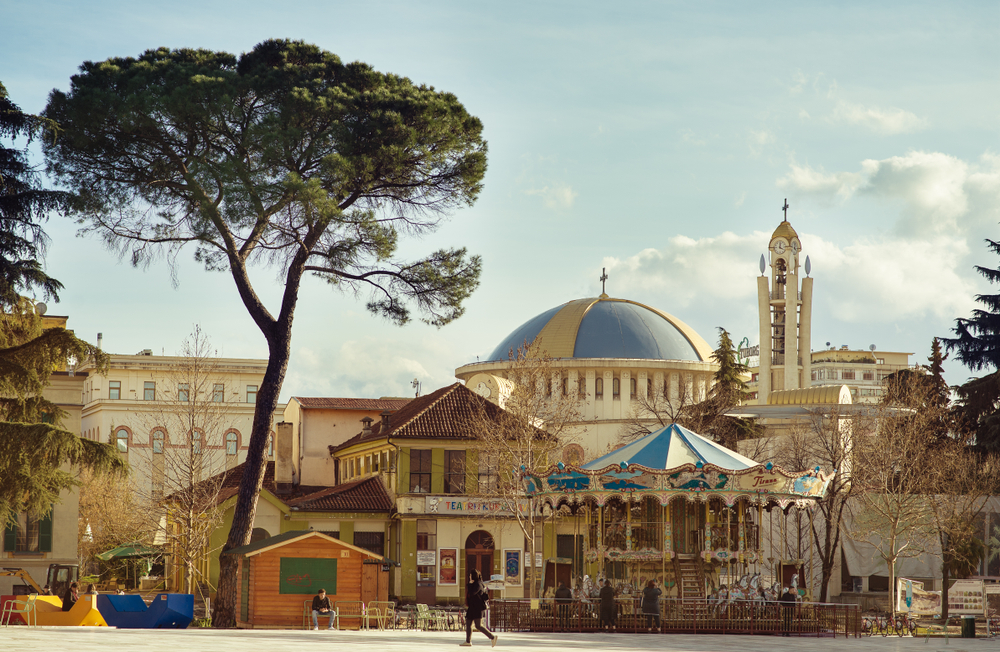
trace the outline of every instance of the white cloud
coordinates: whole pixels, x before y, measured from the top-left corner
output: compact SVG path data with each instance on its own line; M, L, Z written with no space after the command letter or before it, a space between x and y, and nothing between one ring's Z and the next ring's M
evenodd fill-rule
M837 104L829 118L830 122L840 122L855 125L860 125L880 134L887 135L916 132L926 128L928 124L927 120L920 118L911 112L896 108L883 109L876 107L867 107L841 100Z
M525 193L529 195L541 197L545 206L550 209L557 210L571 209L578 194L568 185L547 185L539 189L534 189L526 190Z
M734 206L737 207L741 207L745 201L747 194L745 190L735 199Z
M855 195L870 196L901 203L901 209L895 225L897 235L911 239L953 234L968 234L996 221L1000 214L1000 157L990 154L983 155L977 163L970 163L953 156L937 152L914 151L902 156L862 161L859 172L842 172L828 173L792 163L789 173L777 181L777 187L828 200L836 197L843 201Z
M344 396L348 397L413 396L413 389L410 384L414 377L421 381L424 394L456 381L446 365L435 364L433 368L428 368L422 361L432 360L436 362L450 359L449 352L434 338L415 341L415 338L392 338L364 337L344 342L338 349L296 348L293 353L286 382L287 386L296 388L296 393L309 396Z
M918 242L904 241L894 236L871 239L862 238L842 246L800 231L804 255L810 255L817 290L815 299L837 321L855 324L874 324L929 317L947 319L970 312L976 280L966 261L969 247L962 237L940 238ZM662 249L647 249L625 259L604 259L618 296L646 296L654 304L682 318L696 309L710 325L723 325L732 332L756 333L756 280L760 255L765 251L771 233L758 231L741 236L730 232L697 240L676 235ZM712 334L701 332L709 340Z
M770 131L766 129L760 130L750 130L748 138L748 144L751 151L754 155L760 154L764 147L775 142L775 135Z

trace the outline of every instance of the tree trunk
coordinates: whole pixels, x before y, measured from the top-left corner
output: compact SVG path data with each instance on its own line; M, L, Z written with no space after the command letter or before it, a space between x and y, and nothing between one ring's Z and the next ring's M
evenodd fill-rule
M948 602L950 577L947 559L942 564L942 584L941 597L942 611L941 616L946 625L949 617Z
M231 628L236 626L236 616L239 597L238 559L224 553L230 549L249 544L256 512L257 501L267 466L266 451L272 416L276 408L290 353L291 315L288 322L271 346L271 356L257 396L257 402L244 470L242 475L229 536L220 554L220 573L216 599L213 607L212 627Z

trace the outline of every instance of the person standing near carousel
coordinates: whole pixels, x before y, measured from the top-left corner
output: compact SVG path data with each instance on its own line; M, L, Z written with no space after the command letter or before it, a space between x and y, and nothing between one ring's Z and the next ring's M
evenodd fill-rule
M618 608L616 600L615 591L611 584L610 580L606 579L599 593L600 601L600 614L601 626L611 631L616 631L617 610Z
M478 630L491 639L492 647L496 646L498 637L482 625L481 620L484 613L489 609L488 600L489 595L478 570L473 569L470 574L470 580L466 590L466 602L467 606L466 619L466 639L460 646L472 646L471 639L473 622Z
M649 632L653 632L653 624L655 621L656 629L660 630L659 597L662 593L660 589L656 587L656 583L655 579L650 579L647 584L642 593L641 606L642 613L646 615L647 627Z

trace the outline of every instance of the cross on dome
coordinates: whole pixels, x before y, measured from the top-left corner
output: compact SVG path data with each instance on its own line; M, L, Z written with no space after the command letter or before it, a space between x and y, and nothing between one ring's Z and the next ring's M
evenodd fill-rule
M606 268L602 268L602 274L599 279L602 283L602 295L606 295L605 284L606 280L609 278L606 272Z

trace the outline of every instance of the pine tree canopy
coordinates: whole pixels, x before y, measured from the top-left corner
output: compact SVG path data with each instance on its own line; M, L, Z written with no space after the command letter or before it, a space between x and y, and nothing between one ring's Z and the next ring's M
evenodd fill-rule
M20 512L48 513L62 491L77 485L76 469L85 467L99 473L124 472L125 463L112 446L85 439L60 427L64 412L42 395L52 373L69 361L95 357L101 370L106 364L106 356L64 328L42 329L41 318L35 313L32 301L22 300L0 316L0 479L0 523L8 522Z
M62 327L42 330L42 320L35 312L34 302L21 295L37 292L57 300L62 284L45 273L40 259L48 239L41 226L50 211L64 209L67 197L64 193L43 189L34 170L29 166L26 151L0 143L0 524L10 522L20 512L48 513L63 491L77 485L76 470L84 466L98 472L123 471L124 463L111 446L86 440L60 427L64 413L43 395L53 371L64 367L67 361L95 358L100 368L106 357ZM32 138L40 129L53 126L47 120L22 112L9 98L4 86L0 83L0 139Z
M956 352L956 358L972 371L981 371L985 369L1000 370L1000 294L981 294L976 296L976 300L984 308L973 310L970 318L957 318L953 331L957 337L951 338L941 338L947 350ZM1000 268L993 269L976 265L976 270L993 284L1000 282ZM1000 254L1000 242L987 239L988 248L996 254Z
M48 240L41 226L50 211L63 209L67 199L64 193L41 188L36 172L29 165L26 152L13 146L7 148L2 141L24 137L29 141L47 123L43 119L23 113L10 99L4 86L0 82L0 307L10 307L17 303L21 295L40 291L42 296L58 299L58 291L64 286L44 272L40 261Z

